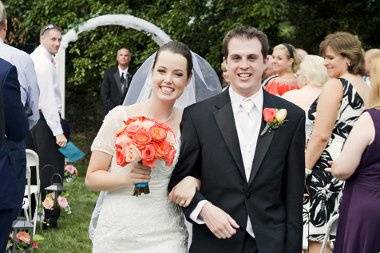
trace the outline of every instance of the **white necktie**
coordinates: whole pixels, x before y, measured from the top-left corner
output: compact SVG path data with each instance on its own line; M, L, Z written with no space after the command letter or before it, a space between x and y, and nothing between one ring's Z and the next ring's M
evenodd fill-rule
M257 125L254 115L255 115L255 110L257 110L255 105L251 99L243 99L240 104L240 109L238 115L238 120L239 124L240 132L239 140L240 144L244 166L246 174L247 180L249 179L251 169L254 153L254 148L256 141L252 139L255 138L255 134Z

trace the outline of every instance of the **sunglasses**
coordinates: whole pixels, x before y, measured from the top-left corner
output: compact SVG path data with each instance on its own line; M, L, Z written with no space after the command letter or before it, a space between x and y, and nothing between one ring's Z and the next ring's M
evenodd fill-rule
M53 29L60 30L58 31L62 30L57 26L53 24L49 24L47 25L41 30L40 35L41 36L47 31Z

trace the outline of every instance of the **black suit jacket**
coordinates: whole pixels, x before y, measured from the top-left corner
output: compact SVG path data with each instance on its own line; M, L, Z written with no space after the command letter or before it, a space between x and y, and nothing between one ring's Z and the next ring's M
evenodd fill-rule
M264 97L263 108L285 108L288 112L285 123L277 129L258 137L256 151L252 164L252 170L248 183L246 178L228 89L221 94L191 106L184 110L181 126L181 148L178 162L174 170L169 185L169 190L186 176L190 175L201 179L201 189L194 197L189 207L184 209L187 218L201 200L206 199L225 211L235 219L240 226L240 230L230 239L217 239L208 229L206 225L193 224L193 239L190 252L202 253L217 252L241 252L248 215L252 223L259 253L296 253L301 252L302 237L302 205L304 178L305 115L303 110L291 103L264 91ZM262 119L261 130L266 125Z
M117 66L109 69L105 71L103 80L101 86L101 99L102 97L103 108L105 115L111 110L115 107L122 104L129 87L130 81L131 83L132 75L131 68L128 68L128 72L129 74L127 80L127 89L125 93L122 92L122 87L120 78L120 74Z
M21 207L25 184L25 148L20 149L18 143L23 141L25 139L28 129L28 123L24 108L21 102L20 91L20 86L18 79L16 67L5 61L0 58L0 86L3 103L0 105L3 112L3 119L5 136L1 136L0 149L0 209L8 209ZM19 166L23 164L24 166Z

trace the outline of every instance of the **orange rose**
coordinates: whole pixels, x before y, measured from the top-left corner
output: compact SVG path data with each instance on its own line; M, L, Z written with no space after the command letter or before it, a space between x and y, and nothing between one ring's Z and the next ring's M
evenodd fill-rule
M172 148L172 147L169 142L165 141L158 142L154 142L153 145L155 149L156 153L156 158L160 159L164 159L165 158Z
M121 166L122 167L126 166L127 164L125 155L124 150L121 146L120 148L116 148L115 154L116 158L116 161L117 165Z
M143 128L140 128L133 136L132 138L134 142L137 146L142 146L146 145L151 142L151 137L148 131Z
M126 129L126 126L124 126L122 127L115 132L115 136L117 137L123 134Z
M27 244L30 244L31 242L31 238L28 232L22 231L21 231L17 233L16 236L17 239Z
M132 138L133 135L137 133L137 132L141 127L140 125L136 124L130 124L126 126L126 132L129 137Z
M263 115L264 119L267 123L271 123L275 118L276 114L276 109L272 108L265 108L263 111Z
M116 138L115 143L115 147L118 148L122 148L129 144L131 140L130 139L127 135L120 135Z
M150 135L151 135L153 140L156 141L161 141L165 139L166 139L167 133L167 131L162 127L158 124L155 125L149 129Z
M141 151L141 155L142 163L143 165L151 168L154 166L155 162L155 149L153 145L149 144L150 145L146 145L145 149Z
M54 206L54 201L52 195L53 194L47 194L43 202L42 203L43 207L46 209L52 210Z
M173 147L169 152L165 158L166 166L172 166L173 162L176 152L176 151Z
M135 145L131 144L130 144L126 147L125 154L125 159L126 163L135 162L137 162L141 160L141 154L139 150Z

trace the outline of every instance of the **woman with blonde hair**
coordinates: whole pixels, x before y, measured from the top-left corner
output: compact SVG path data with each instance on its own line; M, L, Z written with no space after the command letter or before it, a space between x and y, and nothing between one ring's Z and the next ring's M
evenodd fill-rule
M322 57L315 55L306 55L301 63L298 71L297 72L297 82L301 89L296 89L286 92L282 97L287 100L297 105L303 109L307 113L312 103L317 99L321 92L323 84L329 79L326 68L324 65L324 60ZM310 137L312 125L310 120L306 118L306 140Z
M282 96L287 91L299 88L297 82L295 73L298 71L299 65L301 61L299 56L295 48L290 44L286 43L282 43L274 47L272 55L273 57L273 70L277 75L270 79L264 84L264 89L268 92L274 95Z
M380 207L380 114L380 55L373 58L370 73L372 87L370 92L368 109L359 118L348 137L341 154L332 164L331 171L335 177L346 181L340 208L335 253L357 253L380 252L380 236L379 232L380 224L380 217L379 213Z
M327 35L320 45L320 51L325 60L325 65L330 78L323 87L320 97L311 105L308 114L308 118L315 123L306 149L305 160L305 171L309 175L306 180L306 187L309 194L310 202L309 218L303 222L308 223L309 238L309 253L320 252L321 243L327 230L327 224L331 218L338 210L339 199L338 197L343 187L343 181L333 178L331 174L324 171L329 166L329 162L337 158L342 149L343 145L355 122L363 112L364 108L364 100L367 96L368 92L368 87L365 83L362 77L364 73L364 58L361 43L357 37L347 32L338 32ZM329 240L335 240L335 236L331 235Z

